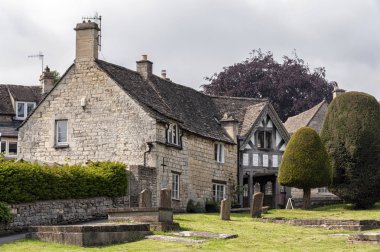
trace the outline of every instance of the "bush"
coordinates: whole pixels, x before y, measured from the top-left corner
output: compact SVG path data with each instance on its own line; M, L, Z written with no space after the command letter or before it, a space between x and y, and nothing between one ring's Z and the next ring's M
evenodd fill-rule
M204 208L202 204L199 201L195 203L192 199L190 199L187 204L186 212L187 211L189 213L202 213L204 212Z
M355 208L369 208L373 206L375 202L380 201L380 106L378 102L374 97L364 93L356 92L349 92L339 96L333 100L329 107L321 133L321 138L325 145L332 162L333 170L333 183L329 190L347 202L355 204Z
M310 194L311 188L326 186L330 185L332 177L331 174L331 167L326 150L318 134L314 129L307 127L303 127L296 131L294 135L291 138L285 150L280 166L278 178L279 183L282 185L303 189L304 195L304 201L303 208L310 208Z
M0 223L2 224L7 223L10 219L11 221L12 215L10 212L10 211L9 207L3 202L0 202Z
M220 205L221 204L219 204L213 199L206 199L205 207L205 211L208 213L211 213L218 212Z
M80 198L101 197L99 196L116 197L126 195L128 179L124 164L112 162L93 162L86 165L72 165L56 166L40 165L36 163L7 161L0 162L0 200L9 203L13 203L32 202L40 200L75 199Z

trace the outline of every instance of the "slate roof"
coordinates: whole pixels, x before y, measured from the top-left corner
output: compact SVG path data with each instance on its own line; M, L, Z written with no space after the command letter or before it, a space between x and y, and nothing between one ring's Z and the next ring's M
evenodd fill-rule
M233 140L229 138L217 120L221 113L218 110L211 97L188 87L183 86L153 75L146 81L136 72L117 65L112 64L101 60L97 60L97 64L135 100L149 112L156 119L164 121L170 119L177 121L182 128L190 132L209 138L233 144Z
M34 102L38 103L42 97L42 90L40 86L26 86L18 85L0 84L0 114L5 115L14 115L15 113L12 103L11 95L15 101L19 101Z
M299 128L309 126L309 124L320 109L323 105L323 104L328 103L324 100L318 104L310 109L303 112L295 116L291 117L288 118L284 124L288 132L291 134L295 133Z
M1 136L4 137L16 137L18 136L18 132L17 129L20 125L23 122L21 121L9 121L5 122L0 122L0 128Z

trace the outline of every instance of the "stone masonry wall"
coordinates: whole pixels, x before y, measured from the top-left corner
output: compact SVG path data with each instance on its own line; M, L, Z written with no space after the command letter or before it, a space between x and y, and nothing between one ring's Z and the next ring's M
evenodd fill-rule
M158 203L157 196L157 170L155 167L133 166L129 166L131 173L129 177L130 199L131 207L138 207L138 198L141 191L145 189L149 189L152 193L152 206L157 208L157 201Z
M101 197L86 199L65 200L43 201L32 203L14 204L10 206L13 217L12 221L5 225L0 225L0 235L3 234L16 231L25 231L29 226L38 225L45 225L68 224L81 222L105 218L107 217L107 209L115 207L125 207L129 206L129 196L124 197L114 198Z
M171 201L175 211L184 211L190 199L204 203L206 199L212 197L212 180L224 181L227 184L236 184L237 169L236 162L236 156L237 154L236 145L228 144L224 144L225 148L225 164L218 164L214 158L214 145L216 141L195 135L188 132L182 132L182 147L169 146L165 145L165 126L161 124L157 124L157 141L154 146L150 155L155 163L151 164L156 167L159 180L157 184L157 190L164 188L172 188L172 173L180 174L180 199ZM162 166L164 158L166 166Z
M89 61L83 61L77 63L35 111L28 121L19 131L19 149L18 158L32 161L36 160L44 162L69 163L82 163L88 160L101 161L119 161L131 165L143 163L143 153L146 148L146 142L155 140L156 128L156 121L150 116L93 62ZM55 148L55 123L56 119L68 119L68 140L69 146L65 148ZM86 105L83 109L80 103L83 97L86 101Z

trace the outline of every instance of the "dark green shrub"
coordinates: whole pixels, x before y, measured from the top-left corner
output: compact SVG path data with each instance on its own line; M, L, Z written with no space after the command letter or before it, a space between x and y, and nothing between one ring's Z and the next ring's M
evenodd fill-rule
M279 183L282 185L303 189L304 197L303 208L310 208L310 194L311 188L326 186L331 185L331 167L326 150L323 145L319 136L314 129L307 127L303 127L296 131L291 138L285 150L280 166L278 178Z
M40 165L36 163L7 161L0 162L0 201L11 203L31 202L39 200L72 199L104 196L111 197L126 196L128 179L124 164L112 162L94 162L87 165L72 165L56 166Z
M205 207L205 211L208 213L211 213L218 212L220 206L219 205L214 199L206 199Z
M202 204L199 201L195 203L192 199L190 199L187 204L186 212L187 211L189 213L202 213L204 212L204 208Z
M0 224L2 224L7 223L10 219L11 221L12 215L10 212L10 211L9 207L3 202L0 202Z
M378 102L374 97L364 93L356 92L349 92L339 96L333 100L328 109L321 133L322 140L325 145L332 162L333 172L333 183L329 190L347 202L355 204L355 208L368 208L372 207L374 203L380 200L380 107Z

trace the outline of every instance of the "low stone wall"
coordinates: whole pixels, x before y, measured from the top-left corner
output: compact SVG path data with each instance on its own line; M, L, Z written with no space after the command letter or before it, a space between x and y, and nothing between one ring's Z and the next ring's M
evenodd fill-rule
M284 224L288 224L297 226L312 227L320 227L330 229L344 230L355 231L359 231L375 229L380 228L380 221L376 220L350 220L328 219L290 219L280 217L276 218L265 218L257 219L258 221L263 222L277 223Z
M339 204L343 203L343 200L335 196L336 197L312 197L311 200L311 207L316 207L334 204ZM297 208L301 208L303 204L303 199L301 198L292 198L294 207Z
M27 230L29 226L66 224L77 223L93 220L107 218L107 213L108 209L118 207L129 207L129 196L114 198L101 197L86 199L59 200L45 201L41 201L32 203L14 204L10 206L13 217L11 221L7 224L0 225L0 235L2 235L14 232L19 232Z

